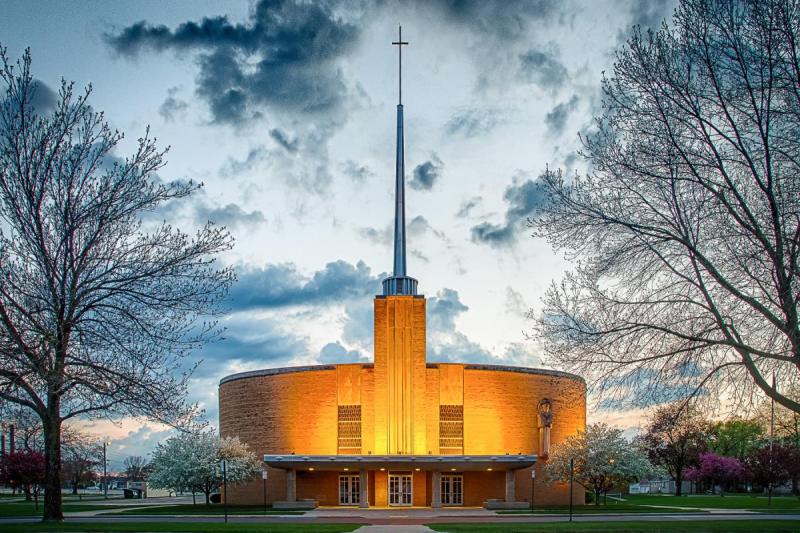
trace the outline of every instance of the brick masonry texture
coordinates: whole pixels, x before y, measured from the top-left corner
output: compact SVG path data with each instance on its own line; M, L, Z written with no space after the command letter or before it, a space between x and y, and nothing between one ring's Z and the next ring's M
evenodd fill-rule
M458 364L427 364L420 375L417 363L414 378L414 404L424 406L424 414L414 407L414 452L438 454L439 403L455 404L463 396L465 455L539 454L539 434L536 407L543 397L553 401L554 420L550 440L554 444L586 427L585 383L577 377L548 371ZM370 364L307 367L298 372L288 369L236 379L226 378L220 386L220 431L223 436L238 436L259 456L266 454L308 454L333 455L337 453L337 406L340 401L352 402L358 397L362 407L362 453L367 454L388 441L379 435L376 394L376 369ZM479 505L488 498L504 499L504 472L464 472L464 506ZM316 498L324 505L337 505L338 477L335 472L297 472L297 498ZM548 484L542 472L542 459L536 465L536 505L568 503L568 487ZM261 478L229 490L230 503L259 504L264 500ZM269 502L286 499L286 478L283 470L269 469L267 496ZM387 472L370 473L370 505L386 505ZM430 505L430 474L414 471L414 505ZM516 500L528 501L531 490L530 468L516 471ZM583 491L578 488L575 493L575 503L583 503ZM424 376L424 388L420 388L419 375ZM354 383L359 383L360 391L353 391Z

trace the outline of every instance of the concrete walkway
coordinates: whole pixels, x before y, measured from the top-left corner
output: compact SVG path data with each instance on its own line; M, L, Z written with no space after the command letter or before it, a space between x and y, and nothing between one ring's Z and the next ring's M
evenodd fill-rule
M372 525L368 526L364 526L354 531L358 533L415 533L432 532L435 531L425 526L419 525Z

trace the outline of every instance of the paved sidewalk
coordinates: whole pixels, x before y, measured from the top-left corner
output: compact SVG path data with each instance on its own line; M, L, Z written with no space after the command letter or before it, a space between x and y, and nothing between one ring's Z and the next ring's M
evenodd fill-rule
M425 526L417 525L418 526L410 525L371 525L369 526L364 526L356 530L355 533L421 533L432 532L435 531Z

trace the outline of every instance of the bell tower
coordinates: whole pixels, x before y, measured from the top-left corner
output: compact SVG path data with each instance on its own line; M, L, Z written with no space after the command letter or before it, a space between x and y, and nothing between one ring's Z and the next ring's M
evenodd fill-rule
M404 144L402 91L402 46L409 44L402 40L402 29L399 28L398 41L391 43L398 46L399 70L399 84L397 114L396 182L394 234L394 268L392 276L383 280L383 294L374 298L375 448L375 454L427 454L425 442L426 346L426 301L423 295L417 295L417 280L408 276L406 270Z

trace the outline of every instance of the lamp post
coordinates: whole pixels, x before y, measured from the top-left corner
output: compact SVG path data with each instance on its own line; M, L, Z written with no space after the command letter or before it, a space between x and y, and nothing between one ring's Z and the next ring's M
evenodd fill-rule
M534 510L535 486L535 477L536 479L535 464L533 468L532 466L531 475L531 498L530 503L531 511L533 514Z
M107 465L107 446L110 445L110 442L103 440L103 477L104 495L104 499L108 499L108 488Z
M264 512L266 515L267 509L267 486L268 472L266 468L262 469L263 491L263 498Z
M223 479L223 492L222 492L224 508L224 521L227 525L228 521L227 498L227 490L226 467L226 460L222 458L221 464Z
M569 510L569 522L573 522L573 496L574 474L574 458L570 458L570 487Z

